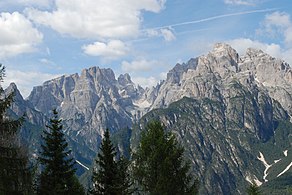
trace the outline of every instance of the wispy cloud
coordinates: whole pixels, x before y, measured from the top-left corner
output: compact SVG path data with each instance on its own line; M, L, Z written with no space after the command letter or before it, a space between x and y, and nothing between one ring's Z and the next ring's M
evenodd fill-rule
M192 24L196 24L209 21L215 20L219 19L224 18L235 16L245 15L257 13L261 13L275 11L279 9L277 8L272 8L268 9L263 9L253 10L241 12L232 13L228 14L224 14L210 17L197 20L195 20L184 22L172 24L157 27L146 29L141 30L143 31L147 31L151 29L154 30L159 29L172 28L180 26L188 25Z
M160 29L150 29L147 31L146 32L147 36L152 37L163 37L165 41L171 41L176 39L176 38L173 32L173 29L169 28L164 28Z
M252 1L250 0L249 1L243 0L224 0L225 5L226 4L235 5L241 5L252 6L256 4Z

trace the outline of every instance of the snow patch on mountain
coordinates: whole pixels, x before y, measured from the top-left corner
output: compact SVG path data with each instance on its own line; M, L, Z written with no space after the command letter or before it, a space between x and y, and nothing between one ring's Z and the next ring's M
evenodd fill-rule
M259 151L259 155L258 160L259 160L263 163L265 167L264 174L263 178L265 182L269 181L265 178L268 176L268 171L271 167L283 159L274 160L274 163L270 164L269 165L265 159L264 155L260 152ZM292 161L282 172L277 175L278 178L280 176L289 170L292 166ZM283 152L286 158L288 155L288 150L287 150L283 151Z
M84 168L88 170L90 169L79 161L77 159L76 162Z
M280 161L282 160L280 159L276 160L274 160L274 162L275 164Z
M281 173L276 176L279 177L286 172L292 167L292 161Z
M260 157L258 157L258 161L259 160L263 163L265 167L264 174L263 178L266 183L268 180L266 178L268 174L267 172L268 170L272 165L269 165L266 161L264 155L260 152L259 151Z
M255 183L257 186L261 186L262 184L263 183L259 180L258 179L254 174L252 177L252 178L249 176L247 176L245 177L246 181L247 181L251 184Z
M288 150L286 150L284 151L283 152L286 157L288 156Z
M149 108L151 105L151 103L146 100L142 100L134 102L133 103L134 105L140 108Z

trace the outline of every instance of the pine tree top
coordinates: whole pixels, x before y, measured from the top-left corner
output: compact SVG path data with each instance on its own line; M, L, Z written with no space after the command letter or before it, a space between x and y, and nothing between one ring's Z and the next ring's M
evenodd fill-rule
M65 138L65 134L63 132L62 120L59 118L58 113L56 109L54 109L52 118L47 126L47 130L44 131L43 139L44 143L41 145L41 149L40 155L38 159L43 167L40 177L40 183L38 189L39 194L54 194L52 193L61 194L67 194L79 192L83 195L83 188L75 177L75 173L76 169L74 167L75 161L71 156L70 158L71 151L68 147L68 144Z
M189 163L184 160L184 148L179 143L174 135L169 132L165 132L164 128L159 121L149 122L142 134L139 147L134 155L134 176L140 186L142 191L148 192L154 194L196 194L198 187L197 181L193 181L193 176L189 172L190 167Z

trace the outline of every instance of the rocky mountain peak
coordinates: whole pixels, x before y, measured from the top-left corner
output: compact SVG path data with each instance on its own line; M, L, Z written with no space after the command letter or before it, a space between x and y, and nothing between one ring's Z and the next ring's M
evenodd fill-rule
M186 63L181 63L183 64L177 63L174 67L174 68L167 73L167 79L165 79L169 82L175 83L179 83L182 78L182 75L188 71L190 69L195 70L197 68L198 62L198 58L192 58Z
M136 101L138 99L143 95L145 90L140 86L139 85L137 86L131 79L130 75L127 73L123 74L122 74L118 77L118 81L119 87L118 85L119 90L119 94L124 98L131 98L132 101Z
M216 43L213 48L213 50L209 53L215 57L219 58L222 57L229 57L235 61L236 62L238 62L239 55L238 55L237 51L230 46L230 45L223 43Z
M277 59L264 52L261 50L252 48L248 48L246 52L245 56L242 56L240 67L242 71L251 71L255 76L258 80L260 82L267 86L273 87L277 86L281 86L291 82L292 80L292 71L290 65L283 61L284 60Z
M23 97L17 87L15 83L12 83L5 89L4 94L7 95L13 92L14 94L13 100L14 100L11 106L10 114L8 115L13 116L26 116L26 122L30 122L32 124L37 124L43 126L45 125L46 118L39 112L34 109L32 104L28 101L23 99ZM28 138L32 134L28 133L31 129L25 129L25 127L21 128L20 132L22 137L24 140Z
M5 89L9 92L12 92L18 89L17 88L17 87L15 83L13 82L11 83L10 83L8 87Z
M214 46L213 50L206 55L200 56L198 59L198 64L196 73L204 75L215 72L219 74L219 76L223 78L227 76L231 73L235 73L239 71L238 66L239 60L239 56L235 49L233 49L230 45L223 43L216 43Z
M23 97L17 87L15 83L12 82L5 90L5 94L15 93L14 94L14 100L17 101L22 101L20 102L24 101Z
M129 74L127 73L123 74L121 74L118 78L118 83L123 86L125 86L129 84L133 84L133 83Z
M116 81L114 73L110 68L100 68L95 66L87 69L83 69L81 73L81 79L86 79L91 78L98 81Z
M250 57L251 58L260 57L267 56L265 57L270 57L270 56L261 50L256 48L248 48L246 51L246 56Z

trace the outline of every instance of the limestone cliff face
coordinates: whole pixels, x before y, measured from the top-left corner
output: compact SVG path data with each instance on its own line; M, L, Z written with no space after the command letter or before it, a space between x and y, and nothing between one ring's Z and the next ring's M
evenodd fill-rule
M220 101L215 101L208 98L199 99L185 98L170 104L167 108L161 109L156 109L148 113L140 120L139 127L133 131L132 140L133 151L137 145L142 130L148 121L155 120L161 121L168 131L172 131L185 148L185 153L190 160L194 174L196 174L201 183L200 194L246 194L246 188L252 180L256 181L258 185L264 186L268 185L278 178L278 175L292 162L292 155L285 156L284 151L292 149L291 144L291 138L287 137L282 137L281 135L291 135L292 131L292 127L291 123L287 122L288 116L285 110L277 103L272 101L267 94L258 94L258 100L245 89L237 85L230 86L230 90L235 91L231 96L227 98L228 106ZM275 192L267 191L267 194L281 194L284 192ZM266 164L261 159L261 154L265 157ZM291 170L285 173L291 178Z
M14 112L11 114L16 117L19 116L24 116L26 120L32 124L37 125L43 125L44 127L46 119L42 113L35 110L33 105L28 101L23 99L23 98L15 83L11 83L5 90L4 93L7 94L14 93L14 99L13 97L14 102L11 107L11 108L10 112Z
M28 98L28 101L37 109L44 113L48 113L51 108L55 107L59 107L65 120L74 117L75 113L81 113L87 122L94 118L96 107L106 106L125 116L131 121L139 119L142 115L155 108L167 107L171 103L179 100L184 97L199 98L209 98L213 100L222 100L228 93L232 93L228 88L233 81L237 81L241 85L252 91L257 88L262 91L269 94L271 98L278 101L288 112L291 116L292 108L292 89L291 85L292 79L292 71L289 65L280 59L276 59L261 51L256 49L248 49L245 55L239 56L237 52L227 44L219 43L214 46L213 50L206 55L191 59L187 63L177 64L167 75L167 79L158 84L154 87L145 89L133 83L130 78L129 74L120 75L117 80L111 69L101 69L97 67L93 67L82 71L81 75L76 74L60 77L46 82L41 86L35 87ZM94 124L100 123L99 118Z
M292 114L292 71L290 66L282 60L274 58L257 49L248 49L245 55L241 56L228 44L219 43L206 55L190 59L187 63L177 64L169 72L165 81L160 82L154 87L145 89L132 82L129 74L120 75L117 79L111 69L104 69L97 67L85 69L79 74L64 76L45 82L42 86L34 87L28 99L24 101L18 91L13 110L18 116L25 111L30 117L31 124L43 126L52 108L57 108L64 122L64 128L75 156L79 161L88 165L95 156L102 135L105 129L109 128L112 133L122 134L121 130L130 127L137 123L142 127L148 121L154 118L159 119L164 123L168 130L173 131L184 145L191 160L193 169L203 181L201 192L205 194L244 194L248 181L255 180L264 186L277 177L288 166L292 159L291 152L286 152L284 156L282 151L292 151L291 144L291 134L292 126L290 122ZM134 151L139 138L140 128L132 132L131 145ZM130 143L130 135L126 134L127 140L121 140L124 151ZM264 162L260 152L265 157L266 165ZM10 89L15 90L16 86L12 85Z
M31 160L34 161L37 153L38 149L40 146L39 139L40 141L40 136L48 120L44 114L36 110L32 104L28 101L23 99L23 98L20 92L17 88L17 86L13 83L12 83L5 89L4 94L9 94L14 93L14 101L7 113L9 116L15 118L24 117L24 121L19 133L20 133L21 142L27 147L28 147L29 153L32 158Z
M66 133L70 137L78 144L82 144L87 150L97 151L98 144L106 128L108 128L113 132L132 125L133 118L135 118L135 107L133 102L140 97L144 89L134 84L128 74L120 75L117 81L112 69L102 69L98 67L93 67L88 69L84 69L80 75L76 74L60 77L46 82L41 86L35 87L28 98L28 101L32 103L36 109L46 114L50 112L51 109L56 108L60 111L60 116L63 120ZM76 150L80 150L79 153L83 153L84 148L80 149L76 146ZM85 158L91 158L94 156L87 156L85 151Z
M259 185L268 186L280 177L282 170L288 167L287 177L291 179L291 171L289 167L292 160L292 156L284 156L283 151L291 150L291 143L292 127L290 122L291 110L291 89L292 85L291 78L291 69L289 65L281 60L272 57L259 50L249 48L244 56L239 56L236 51L226 44L216 44L213 50L209 54L191 60L185 64L177 64L169 73L166 80L159 87L150 109L156 109L147 113L140 121L138 127L144 127L147 122L154 119L161 120L168 130L174 132L185 147L188 155L192 162L193 168L202 180L203 185L201 189L201 194L245 194L246 184L254 179ZM134 150L141 131L137 130L134 134L132 141ZM285 192L275 192L267 191L268 193L277 194ZM284 164L276 164L280 161ZM279 136L284 134L288 137Z
M183 97L202 98L207 97L214 100L220 100L224 96L226 87L234 80L238 81L239 83L248 88L256 87L266 92L274 99L280 102L290 115L292 114L292 95L292 69L286 62L272 57L260 50L249 48L244 56L239 56L237 52L227 44L219 43L214 46L213 50L206 55L191 60L185 64L178 64L168 73L167 78L159 87L159 91L153 99L149 110L161 107L166 107L171 103L180 99Z

